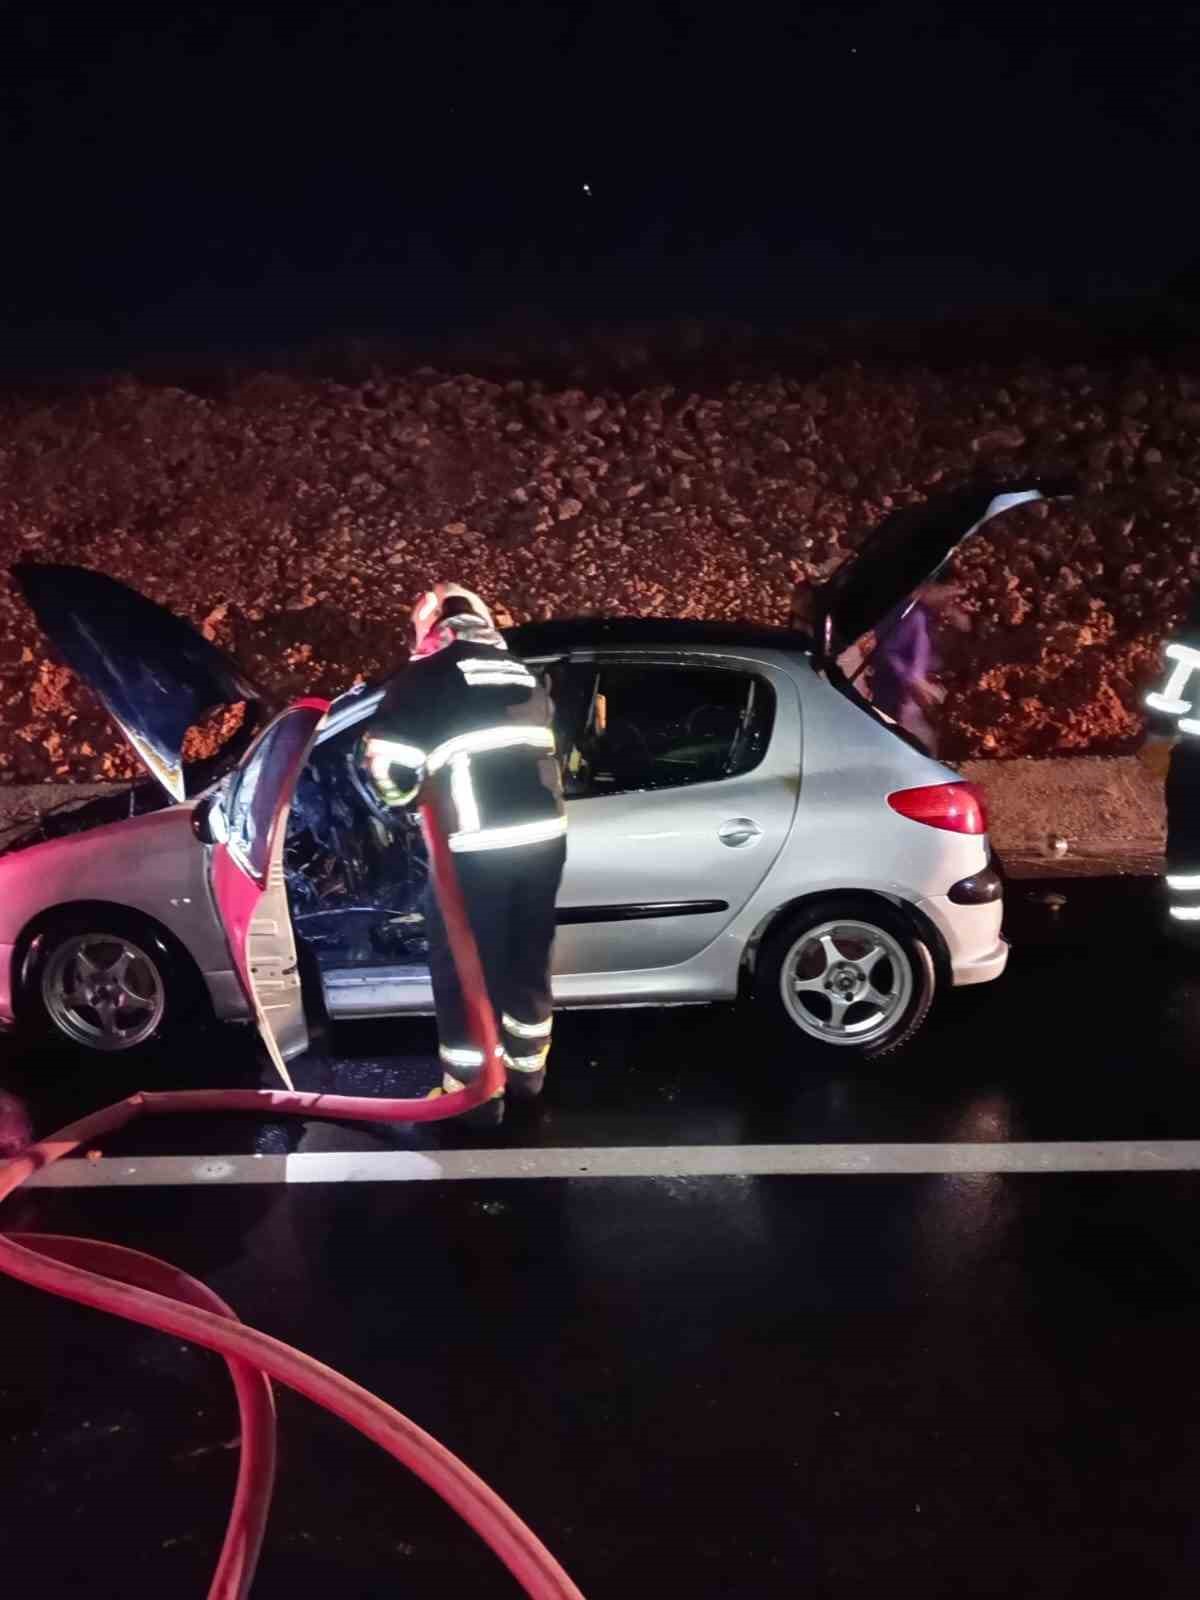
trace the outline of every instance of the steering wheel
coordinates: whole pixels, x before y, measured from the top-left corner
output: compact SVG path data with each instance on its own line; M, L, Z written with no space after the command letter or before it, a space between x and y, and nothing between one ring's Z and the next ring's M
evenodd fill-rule
M358 745L345 755L346 771L353 789L371 815L390 831L395 832L404 825L401 815L386 807L363 776L358 759Z

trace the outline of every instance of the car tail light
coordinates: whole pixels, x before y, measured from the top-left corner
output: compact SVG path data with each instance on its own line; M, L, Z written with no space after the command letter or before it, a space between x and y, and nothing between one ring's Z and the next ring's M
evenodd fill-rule
M896 791L888 796L888 806L903 816L928 826L964 834L981 835L987 832L987 814L984 794L980 786L960 781Z

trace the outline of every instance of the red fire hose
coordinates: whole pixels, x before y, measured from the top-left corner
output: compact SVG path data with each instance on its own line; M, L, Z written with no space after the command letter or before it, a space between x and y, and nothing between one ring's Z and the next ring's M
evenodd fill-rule
M0 1234L0 1272L38 1288L214 1350L225 1359L236 1394L241 1426L241 1449L236 1489L221 1554L208 1592L209 1600L241 1600L250 1592L268 1516L275 1473L275 1417L270 1379L281 1381L350 1423L428 1483L490 1546L533 1600L582 1600L582 1594L529 1528L461 1461L394 1408L319 1361L258 1330L245 1326L211 1290L179 1269L156 1258L101 1241L39 1234ZM209 1090L135 1094L67 1127L0 1165L0 1202L42 1167L117 1131L141 1115L239 1111L379 1122L435 1121L459 1115L490 1098L504 1085L504 1071L495 1018L489 1001L477 949L449 850L430 806L421 809L435 885L466 1000L471 1037L486 1063L478 1080L460 1093L429 1099L378 1099L269 1090Z

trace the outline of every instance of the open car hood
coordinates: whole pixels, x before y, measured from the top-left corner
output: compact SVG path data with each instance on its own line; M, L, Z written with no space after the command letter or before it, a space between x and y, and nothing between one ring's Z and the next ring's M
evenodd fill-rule
M1075 486L1065 482L1026 482L974 485L891 514L865 537L856 555L848 561L816 592L815 655L821 664L833 663L844 650L891 615L922 585L932 579L956 548L969 535L996 515L1030 501L1070 496Z
M186 731L213 710L246 702L248 710L237 744L241 750L261 717L248 711L260 707L263 697L233 660L185 621L121 583L90 569L58 565L20 564L11 572L45 634L75 673L95 692L139 757L174 801L188 798L182 753ZM205 782L215 775L205 762Z

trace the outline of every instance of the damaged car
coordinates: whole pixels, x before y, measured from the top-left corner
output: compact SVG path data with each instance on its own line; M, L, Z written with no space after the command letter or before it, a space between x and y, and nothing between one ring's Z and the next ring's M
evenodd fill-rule
M917 1033L941 988L992 981L1005 970L1001 879L991 858L983 796L889 723L838 670L838 658L932 574L971 529L1041 490L972 490L889 518L820 595L812 638L789 630L696 621L593 619L524 625L507 635L511 649L550 678L569 821L567 866L559 898L554 987L560 1007L651 1006L746 999L802 1046L846 1059L893 1052ZM307 1047L306 1009L342 1021L433 1012L422 908L428 874L417 819L381 812L364 777L358 746L384 689L362 683L332 701L304 699L275 713L236 662L184 621L106 575L80 568L25 564L13 574L48 639L122 729L148 774L119 794L60 805L0 843L0 1023L22 1025L92 1052L128 1053L196 1016L257 1024L280 1063ZM229 735L204 763L185 760L188 731L215 711Z

